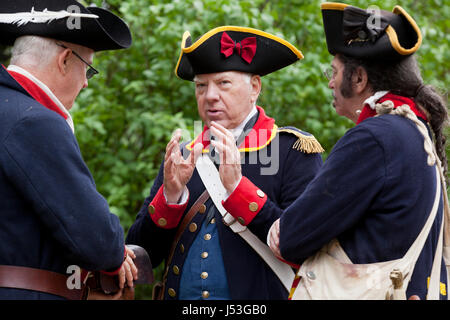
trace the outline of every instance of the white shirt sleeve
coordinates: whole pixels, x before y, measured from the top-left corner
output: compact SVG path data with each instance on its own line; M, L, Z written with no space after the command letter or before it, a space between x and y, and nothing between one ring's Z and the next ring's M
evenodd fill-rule
M163 190L163 194L166 201L166 203L170 205L170 204L183 205L187 202L189 194L189 191L185 185L183 192L179 199L177 203L169 203L165 194L164 187Z

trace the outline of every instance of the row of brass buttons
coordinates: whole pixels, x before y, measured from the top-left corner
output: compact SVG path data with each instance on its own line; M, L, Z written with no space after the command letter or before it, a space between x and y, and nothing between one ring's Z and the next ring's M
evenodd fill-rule
M196 223L191 223L189 226L189 230L190 232L194 232L196 231L198 227ZM173 288L169 288L168 291L169 296L173 298L176 297L176 292ZM178 266L174 265L172 269L172 270L175 275L179 275L180 274L180 270ZM206 212L206 207L203 203L199 209L199 213L201 213L202 214ZM208 298L209 296L209 292L207 291L203 291L202 293L202 297L204 298ZM181 253L183 254L185 250L184 244L180 244L179 248ZM155 208L153 206L149 206L149 213L152 214L155 212ZM208 252L203 252L200 256L204 259L208 257ZM205 279L209 276L207 272L203 272L201 275L202 278ZM210 240L212 235L208 234L207 233L204 237L205 240ZM161 219L166 219L162 218L161 217L158 221L159 225L162 226L161 223ZM166 223L167 225L167 220Z

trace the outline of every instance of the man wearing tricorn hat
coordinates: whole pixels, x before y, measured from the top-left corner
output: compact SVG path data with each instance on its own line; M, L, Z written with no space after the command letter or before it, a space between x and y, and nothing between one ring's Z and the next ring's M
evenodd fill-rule
M92 177L83 160L73 131L74 127L69 112L79 91L88 85L88 79L98 72L91 66L94 52L126 48L131 45L131 35L127 25L118 17L103 8L85 8L75 0L44 0L40 1L4 0L0 4L0 40L2 44L13 45L11 63L8 68L0 67L0 195L1 199L0 214L2 221L0 231L0 299L81 299L86 293L81 285L85 279L85 271L77 275L77 268L119 275L121 288L126 283L131 287L137 272L132 260L133 252L125 248L122 229L118 217L111 213L105 200L97 191ZM68 275L80 276L69 280Z
M303 57L299 50L283 39L256 29L234 26L223 26L211 30L193 43L188 32L183 35L180 55L175 72L179 78L194 82L199 115L205 124L203 132L189 142L180 145L181 131L176 131L166 149L166 155L154 184L128 234L127 243L135 243L147 249L155 266L165 259L166 265L162 295L166 299L286 299L294 276L292 269L275 258L266 244L268 228L295 197L301 194L322 163L320 155L322 148L312 135L292 127L278 128L274 119L267 116L263 108L256 105L261 89L261 77L296 62Z
M403 299L408 298L447 299L447 275L449 236L448 222L449 216L445 182L447 167L443 130L449 121L445 103L432 87L423 83L414 54L421 45L422 35L415 21L403 8L396 6L392 12L371 9L366 10L341 3L323 3L321 7L328 50L333 55L332 68L327 74L334 99L333 104L337 113L357 123L336 144L317 176L304 193L284 212L271 228L269 242L274 253L281 258L301 264L298 286L293 295L293 299Z

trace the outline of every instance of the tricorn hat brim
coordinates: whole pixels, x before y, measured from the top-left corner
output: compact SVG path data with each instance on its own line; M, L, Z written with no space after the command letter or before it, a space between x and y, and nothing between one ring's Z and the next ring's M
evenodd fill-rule
M421 44L422 40L421 32L418 26L412 17L401 6L395 6L392 12L376 9L371 9L365 10L342 3L338 3L327 2L321 4L321 8L328 51L333 55L340 53L357 58L366 59L391 60L401 59L412 54L417 51Z
M287 41L271 34L256 29L237 26L222 26L211 30L199 38L196 42L192 43L191 34L187 31L184 33L181 44L181 52L175 69L175 73L179 78L192 81L197 74L203 74L230 71L238 71L255 74L263 76L287 66L303 58L303 54L293 45ZM244 51L246 41L253 46L250 58L246 59L241 53L241 47ZM227 56L222 52L223 48L222 43L225 35L230 43L230 55Z
M111 12L105 9L97 7L85 7L75 0L2 0L0 3L0 43L4 45L12 45L16 38L27 35L33 35L45 37L81 45L96 51L121 49L130 47L132 43L132 38L130 30L126 23L120 18ZM76 17L72 16L64 17L58 17L65 12L69 13L81 14L83 17ZM46 14L48 18L40 18ZM36 18L33 18L32 12Z

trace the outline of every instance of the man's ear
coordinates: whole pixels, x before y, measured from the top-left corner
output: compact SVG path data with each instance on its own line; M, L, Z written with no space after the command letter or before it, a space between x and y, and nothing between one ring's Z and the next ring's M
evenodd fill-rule
M257 100L261 91L261 77L258 75L252 75L250 84L252 88L251 97L253 103L256 103Z
M57 62L58 70L65 76L68 71L68 61L72 54L72 51L69 49L64 49L62 52L57 55Z
M359 66L358 66L352 76L352 82L353 88L355 93L359 94L365 91L369 85L368 80L368 76L366 71L363 67Z

